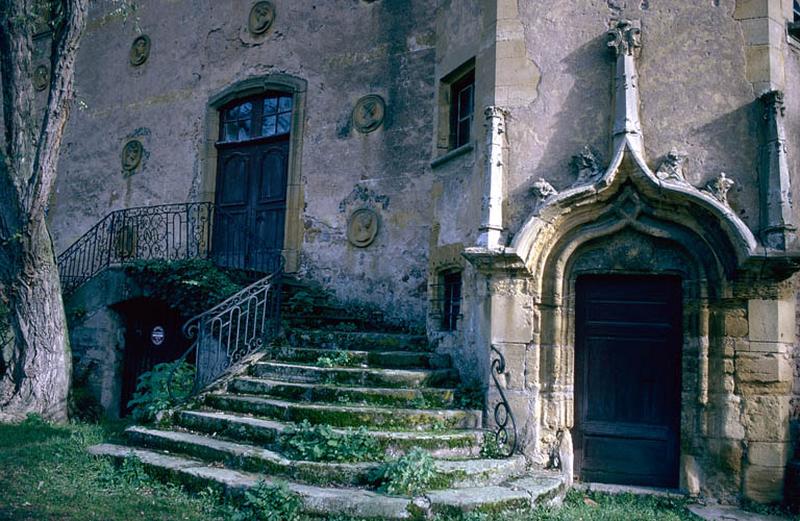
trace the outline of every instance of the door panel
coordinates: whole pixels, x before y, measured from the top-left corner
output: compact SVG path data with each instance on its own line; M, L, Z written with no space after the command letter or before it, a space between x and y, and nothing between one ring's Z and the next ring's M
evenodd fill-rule
M576 405L575 409L576 465L582 480L640 485L676 487L678 475L680 403L681 293L680 279L673 277L639 276L589 276L579 278L576 284L576 336L575 371Z
M226 145L219 152L219 173L217 199L217 216L215 220L214 243L214 257L221 265L271 272L276 266L275 258L283 247L285 222L289 143L287 135L266 143L260 142L238 143Z

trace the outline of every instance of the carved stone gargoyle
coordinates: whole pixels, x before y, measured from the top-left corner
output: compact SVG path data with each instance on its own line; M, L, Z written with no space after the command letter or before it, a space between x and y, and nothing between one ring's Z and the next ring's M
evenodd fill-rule
M686 182L683 166L687 156L678 152L676 149L672 149L667 155L656 171L656 176L663 181Z
M573 156L572 163L577 173L577 178L573 186L577 186L592 183L601 177L604 173L601 165L599 156L597 152L587 145L583 149L580 154Z

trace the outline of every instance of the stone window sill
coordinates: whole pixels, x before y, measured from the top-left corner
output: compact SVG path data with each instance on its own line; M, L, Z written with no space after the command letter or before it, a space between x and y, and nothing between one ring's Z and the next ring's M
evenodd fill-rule
M458 148L452 150L432 160L430 165L432 169L438 168L444 164L456 158L466 154L474 150L474 143L470 142Z

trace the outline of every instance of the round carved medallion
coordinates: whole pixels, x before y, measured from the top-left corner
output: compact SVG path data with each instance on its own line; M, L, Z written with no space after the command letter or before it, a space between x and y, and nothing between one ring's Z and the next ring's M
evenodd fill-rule
M248 20L248 30L253 35L262 35L270 28L274 21L275 17L275 9L271 2L265 1L260 1L253 5L250 12Z
M41 91L45 89L48 85L50 81L50 75L49 68L44 65L39 65L34 71L32 81L34 87L36 91Z
M130 51L130 55L129 57L131 65L135 66L139 66L145 63L149 56L151 44L150 39L147 35L139 35L133 42Z
M348 221L348 226L347 230L349 242L355 246L361 248L365 248L374 242L379 230L380 219L377 213L370 209L362 208L352 213Z
M385 112L385 102L381 96L372 94L374 95L368 95L360 99L355 105L352 116L354 126L360 133L368 133L377 129L383 123Z
M138 140L134 139L127 142L124 146L122 151L121 160L122 167L125 172L132 172L138 167L141 162L143 151L143 144Z

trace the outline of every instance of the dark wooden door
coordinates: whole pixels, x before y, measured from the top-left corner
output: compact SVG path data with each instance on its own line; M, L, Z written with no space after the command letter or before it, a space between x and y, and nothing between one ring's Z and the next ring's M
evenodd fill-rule
M124 316L126 328L121 395L121 416L127 415L131 409L128 404L136 389L138 377L158 364L176 361L189 348L189 340L184 337L181 330L183 319L177 311L160 301L149 299L136 299L117 306L118 311Z
M658 276L609 276L582 276L576 282L575 419L575 468L582 480L586 481L674 488L678 486L680 406L680 358L682 340L681 281L678 277Z
M225 266L252 269L262 271L271 271L283 246L285 221L289 139L280 139L272 142L250 142L239 144L230 144L220 148L216 198L217 208L214 233L214 256L218 263Z

